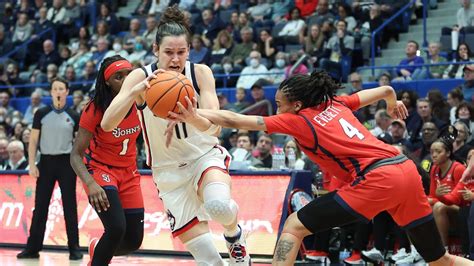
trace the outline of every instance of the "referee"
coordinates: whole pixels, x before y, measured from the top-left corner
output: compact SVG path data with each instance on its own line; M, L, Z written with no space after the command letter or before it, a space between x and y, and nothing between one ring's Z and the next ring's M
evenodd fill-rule
M29 175L37 179L36 183L35 206L31 223L30 232L25 249L21 253L17 254L17 258L39 258L39 251L42 250L49 205L56 180L59 184L61 193L68 240L69 260L82 260L82 254L79 250L78 219L77 214L76 189L76 176L69 162L75 132L78 131L79 115L73 110L66 107L66 98L69 92L67 81L61 78L54 78L51 83L51 93L53 104L39 109L35 112L28 150L29 154ZM35 165L38 142L41 154L38 166Z

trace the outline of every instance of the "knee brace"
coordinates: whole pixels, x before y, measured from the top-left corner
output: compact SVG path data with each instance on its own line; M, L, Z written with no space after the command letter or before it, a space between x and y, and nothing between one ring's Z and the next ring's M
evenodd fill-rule
M205 233L194 238L185 243L184 243L187 249L192 255L196 262L197 266L223 266L224 263L219 253L215 247L213 243L212 237L210 233Z
M204 207L207 212L213 220L223 225L227 225L231 224L235 221L238 211L238 206L235 201L230 198L230 190L229 186L225 183L219 182L214 182L207 184L204 188L203 193Z

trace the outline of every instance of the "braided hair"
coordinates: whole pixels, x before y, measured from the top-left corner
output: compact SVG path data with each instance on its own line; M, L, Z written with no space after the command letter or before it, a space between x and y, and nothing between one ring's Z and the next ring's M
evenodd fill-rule
M438 142L442 144L445 150L449 152L450 154L448 158L452 160L455 159L453 148L453 144L457 137L458 133L456 128L452 125L448 125L442 129L439 135L437 140L432 143Z
M326 108L329 102L333 100L336 95L336 91L341 88L325 71L316 71L309 75L300 75L302 74L295 75L283 81L278 88L289 101L289 102L300 101L303 103L302 108L314 107L324 103Z
M157 32L155 38L156 45L160 45L164 37L171 36L175 36L186 35L186 39L189 44L190 42L190 31L188 22L186 20L184 13L181 12L176 4L174 6L168 7L162 15L159 22L157 26Z
M105 58L100 67L97 77L95 87L95 92L91 101L94 102L95 108L104 112L108 107L112 101L114 97L111 87L107 84L104 76L104 72L107 67L113 63L117 61L126 60L126 59L119 55L115 55L110 57Z

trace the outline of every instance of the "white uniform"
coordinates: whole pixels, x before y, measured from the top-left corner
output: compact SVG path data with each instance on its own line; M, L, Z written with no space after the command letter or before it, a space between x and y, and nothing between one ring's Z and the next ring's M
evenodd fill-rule
M154 181L159 191L159 195L163 202L168 214L173 235L177 236L189 229L200 221L207 221L209 217L202 206L202 202L197 195L197 190L204 172L211 168L215 168L227 171L231 156L223 147L218 146L218 138L203 133L191 125L184 123L177 124L169 147L165 146L166 139L164 135L168 122L164 119L155 116L145 104L138 107L147 158L147 163L152 169ZM199 88L194 73L194 65L187 60L184 74L192 83L200 106ZM143 68L147 76L157 69L156 62Z

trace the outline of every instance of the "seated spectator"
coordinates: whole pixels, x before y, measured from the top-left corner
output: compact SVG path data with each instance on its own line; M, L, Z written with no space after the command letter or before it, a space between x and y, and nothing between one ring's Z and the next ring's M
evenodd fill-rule
M130 61L129 58L129 53L125 50L123 48L123 44L121 39L119 38L115 38L112 46L112 50L109 50L104 57L105 58L110 57L115 55L119 55L126 59Z
M453 149L454 159L461 162L466 162L468 153L474 147L472 144L471 135L470 131L468 127L464 122L460 121L457 121L452 125L456 128L457 132L457 136L454 141L453 144Z
M63 0L53 0L53 2L52 6L48 9L47 16L48 20L57 25L63 22L65 18L66 12L66 10L63 5Z
M346 33L346 22L341 20L337 22L337 31L335 35L329 39L324 54L324 58L320 62L320 67L325 70L331 73L333 77L338 80L341 76L341 61L343 56L350 56L354 48L354 38Z
M297 74L306 74L309 72L308 69L304 63L302 63L299 65L295 67L295 65L299 58L303 55L301 51L294 51L290 53L289 58L289 63L285 68L285 77L287 78Z
M239 15L238 20L238 24L233 26L232 31L232 35L235 42L240 43L242 42L241 30L245 27L253 28L253 26L249 18L249 15L245 12L241 12ZM253 30L252 32L252 39L253 37Z
M170 0L151 0L151 4L150 8L148 12L149 15L157 15L162 14L169 5L170 4Z
M452 39L452 50L455 50L455 48L458 44L459 39L460 35L465 33L465 28L469 27L474 26L474 10L472 7L470 0L464 0L460 1L461 5L456 14L457 23L452 28L444 27L442 29L442 35L451 35Z
M82 101L84 101L85 97L83 92L81 90L77 90L72 93L73 95L73 103L72 108L79 114L80 114L82 110L81 106L80 106Z
M312 25L313 23L317 24L321 26L325 23L332 24L335 20L335 16L330 12L329 5L329 1L327 0L319 0L315 14L308 18L308 24Z
M90 60L92 56L92 52L90 52L88 45L84 43L81 43L78 50L67 62L68 65L72 65L74 68L76 72L76 77L78 77L82 76L82 72L86 64L86 62Z
M144 40L140 37L139 36L136 40L134 47L131 54L128 57L128 59L133 65L138 66L144 66L145 64L144 59L145 61L145 57L148 52L144 48L145 44Z
M465 43L460 43L458 46L456 55L454 59L453 58L453 62L458 62L460 63L465 61L469 61L471 60L472 54L469 46ZM448 66L443 74L443 79L450 78L462 78L464 73L463 72L464 66L466 66L466 64L453 64Z
M192 47L189 53L189 57L188 57L190 62L195 63L209 65L210 59L210 53L209 49L205 46L201 36L196 34L192 38Z
M72 92L74 92L78 90L81 90L82 86L79 84L78 83L78 79L76 76L76 72L73 66L70 65L66 67L66 69L64 75L62 75L67 81L69 85L69 90Z
M260 161L258 162L254 162L253 167L258 168L264 168L271 169L272 167L272 156L271 152L273 149L273 141L270 135L266 134L262 134L258 139L256 146L255 153L258 155L254 156L254 157Z
M378 81L379 86L390 86L391 84L391 77L390 73L386 72L384 72L379 76Z
M80 81L82 81L83 82L81 91L82 90L86 95L88 93L91 88L92 85L95 80L97 75L97 71L95 63L90 60L86 62L84 69L81 75Z
M250 54L250 65L246 67L242 70L241 74L237 82L237 87L242 87L248 90L256 81L261 79L265 79L265 80L269 78L267 74L268 70L264 65L260 63L261 57L260 53L256 51L252 51Z
M4 26L0 24L0 54L4 55L5 54L9 52L13 49L13 46L11 38L5 32L5 28Z
M308 31L307 36L300 40L304 45L304 49L307 54L311 56L311 60L314 65L318 60L322 56L324 48L323 46L326 40L324 34L321 32L320 27L318 24L314 24L309 27Z
M248 27L243 27L240 31L242 42L235 45L231 52L229 56L232 60L234 64L234 67L238 66L242 69L245 63L245 59L249 56L254 44L252 41L253 36L253 32L252 28Z
M358 92L359 91L363 90L362 84L363 84L362 76L359 73L355 72L354 72L349 75L349 79L350 87L349 94L353 94Z
M30 38L33 34L34 29L32 25L29 21L28 15L25 13L21 13L18 15L18 19L14 30L13 33L12 41L15 46L20 44L30 39Z
M6 69L5 74L5 80L4 78L5 85L11 86L8 91L13 95L22 96L28 95L28 88L15 88L12 86L16 85L21 85L26 83L26 81L20 78L19 73L19 69L17 64L13 62L9 62Z
M392 140L392 144L395 145L402 145L406 147L409 145L408 139L406 138L407 134L406 129L406 123L402 120L398 119L394 119L396 120L393 120L389 129L389 132Z
M219 103L219 109L222 110L230 110L230 104L227 97L224 93L218 91L217 96Z
M270 69L268 73L269 80L271 80L273 84L278 85L286 78L285 71L286 66L287 68L287 57L285 53L283 52L278 52L275 57L275 61L273 64L274 67Z
M277 50L273 42L273 39L268 29L262 29L259 34L260 34L260 37L259 37L254 49L260 53L262 57L262 64L264 64L267 68L270 67L274 59Z
M247 9L247 12L250 16L254 22L259 21L263 21L265 17L269 16L272 12L272 7L270 3L267 2L269 1L263 0L258 0L256 4L257 5L252 6Z
M221 30L214 41L214 44L212 48L211 57L210 61L211 69L215 70L214 69L219 66L222 67L220 63L224 56L229 56L233 48L233 39L231 35L225 30Z
M157 31L157 27L158 23L154 15L149 15L146 20L146 30L143 32L142 37L145 41L146 46L146 50L149 50L153 48L153 43L155 43L155 39Z
M397 93L397 100L401 100L404 104L408 111L408 116L405 120L406 124L407 122L407 127L412 123L411 121L416 118L418 117L417 110L417 104L418 96L415 90L402 90Z
M36 64L41 54L43 44L45 40L53 38L53 31L42 33L48 29L55 27L51 21L47 19L47 14L48 8L45 6L41 6L43 7L39 8L38 15L39 16L36 21L33 25L33 34L31 37L31 42L28 46L28 55L25 59L25 64L28 66L32 64ZM41 32L43 35L39 35Z
M439 130L433 122L427 122L423 123L421 130L421 144L418 148L414 150L412 154L415 159L420 162L420 166L427 172L430 172L432 165L433 160L430 154L431 146L433 142L435 142L439 134Z
M107 53L108 53L109 42L107 38L100 37L97 41L97 47L96 51L93 52L91 57L90 60L92 60L96 66L99 66Z
M435 125L438 130L444 127L446 124L445 122L438 119L432 115L432 108L428 99L424 98L421 98L416 101L417 111L418 116L412 120L407 124L407 128L409 136L410 136L409 140L411 144L409 148L412 150L419 149L422 145L422 140L421 138L423 125L427 122L431 122ZM429 152L429 146L427 150Z
M415 80L420 79L421 70L422 68L418 66L411 66L414 65L419 65L424 64L424 59L416 54L419 48L418 42L411 40L407 42L405 51L406 53L406 58L401 60L396 71L398 77L394 80Z
M232 154L233 160L240 161L250 161L248 162L252 165L258 164L262 163L256 159L256 158L252 156L252 151L254 147L254 145L248 132L238 132L237 135L237 142L235 147L228 151ZM246 153L242 154L241 154L242 149Z
M216 64L213 65L212 69L215 74L221 74L220 78L216 77L216 87L233 87L236 85L238 77L241 71L241 69L238 65L233 67L232 60L230 57L227 56L222 58L221 64L218 65Z
M439 55L441 44L438 42L431 42L429 45L429 50L428 63L432 64L441 63L445 63L446 59L443 57ZM438 79L442 78L445 71L447 67L447 65L441 65L437 66L430 66L429 68L429 72L424 75L424 74L419 75L423 78L431 78ZM426 71L426 68L423 68L424 71Z
M141 16L146 15L150 9L152 0L141 0L139 5L136 8L134 14Z
M25 112L23 120L26 124L31 125L33 121L34 113L40 108L44 107L45 105L42 101L42 97L41 90L36 90L31 93L30 101L30 105L27 108Z
M123 49L125 49L128 53L132 53L133 50L136 42L137 38L141 37L140 32L140 26L141 28L140 20L136 18L133 18L130 22L129 29L123 38Z
M223 23L218 16L214 16L214 15L211 9L204 9L201 14L202 18L202 22L197 25L194 33L200 35L202 39L205 46L209 48L212 44L212 41L216 38L218 34L224 27Z
M368 60L371 55L371 37L372 32L380 26L383 22L381 15L380 5L374 4L370 6L369 16L366 21L363 22L360 26L355 28L354 31L356 36L356 39L360 39L363 57L364 60ZM382 47L382 32L376 35L374 42L375 46L375 51Z
M260 82L256 82L251 88L251 94L253 101L252 105L256 105L255 104L263 101L266 100L264 91L263 86L258 83ZM255 107L245 113L245 114L250 115L267 116L272 114L269 114L269 109L267 104L264 104L257 107Z
M58 69L57 65L53 64L49 64L47 67L46 76L46 80L41 82L42 83L49 83L55 78L58 76Z
M96 25L96 33L92 35L91 40L91 42L94 46L101 38L107 40L108 44L112 43L113 39L110 33L109 32L109 27L105 21L98 21Z
M33 72L31 80L32 83L38 83L47 81L45 76L47 71L47 65L54 64L58 66L61 64L61 59L59 54L55 48L54 43L50 40L46 40L43 44L43 52L40 57L36 68Z
M283 151L285 152L285 164L289 169L302 170L304 169L305 162L302 158L302 153L299 147L293 139L288 139L285 143L283 147ZM294 165L289 165L289 160L288 155L291 149L292 150L293 150L295 157L296 160Z
M299 36L302 30L304 30L305 24L304 20L301 19L301 12L299 8L295 7L290 10L289 16L289 20L285 24L285 25L278 34L278 38L274 39L277 44L284 44L288 43L297 44L299 43Z
M232 0L221 0L219 1L214 1L214 6L213 10L216 12L220 10L227 10L235 6L232 4ZM188 0L188 2L192 2L192 0ZM192 4L188 4L185 6L189 6ZM182 2L187 2L185 1L179 1ZM180 2L180 6L181 8L181 4Z
M343 20L345 21L347 26L346 29L349 32L353 32L356 26L357 26L357 22L353 16L352 17L352 12L350 6L344 3L340 3L339 5L338 3L337 9L339 17L339 20Z
M69 45L70 48L73 54L75 54L79 49L80 44L84 44L90 46L91 44L91 37L89 32L88 27L82 26L84 27L80 27L78 33L78 37L71 38Z
M450 124L452 124L453 125L456 120L456 110L460 103L464 101L464 96L461 90L461 87L456 87L447 93L447 102L450 106Z
M111 11L108 4L104 3L103 2L100 6L100 13L98 17L97 16L97 21L105 21L105 22L108 26L109 32L112 34L116 34L121 31L120 30L120 23L118 19L115 14Z
M235 112L239 112L250 106L250 103L245 100L246 96L246 91L244 88L238 87L237 89L236 87L235 93L236 101L230 104L228 108L233 111Z
M438 89L433 89L429 91L428 92L427 97L429 101L432 108L432 115L439 120L444 121L449 121L449 106L445 100L440 90Z
M0 136L0 165L6 165L6 164L8 161L9 155L7 149L9 142L6 136L2 136L1 138Z
M473 135L474 133L474 118L472 114L474 114L474 108L472 104L466 102L462 102L457 107L455 115L456 121L460 121L465 123L468 127L470 131L471 135Z
M384 108L376 111L375 116L375 122L376 126L374 129L370 130L370 132L373 136L377 137L383 134L389 134L389 129L392 123L393 119Z
M76 22L81 16L81 8L79 4L78 4L76 0L67 0L66 3L64 20L62 21L58 30L60 35L59 37L66 43L68 42L70 38L77 34Z
M14 13L15 13L17 17L19 13L23 13L27 14L29 20L36 18L35 17L35 9L34 7L29 4L31 4L30 1L26 0L21 0L19 4L15 9Z
M272 19L275 24L287 18L284 17L287 15L291 8L293 8L295 4L293 0L274 0L272 6L272 14ZM303 12L307 11L306 10L305 8ZM301 7L300 10L302 10Z
M7 147L8 155L8 159L3 166L3 170L23 170L28 169L28 162L24 155L24 146L22 142L18 140L14 140L9 143Z
M474 103L474 64L470 64L463 67L464 75L464 82L461 86L461 90L464 96L464 100L470 103Z

